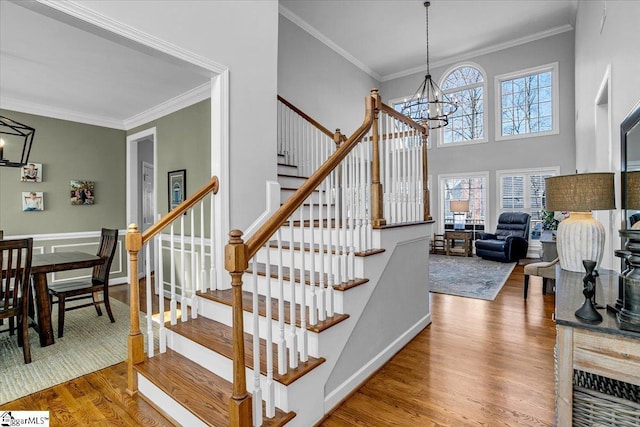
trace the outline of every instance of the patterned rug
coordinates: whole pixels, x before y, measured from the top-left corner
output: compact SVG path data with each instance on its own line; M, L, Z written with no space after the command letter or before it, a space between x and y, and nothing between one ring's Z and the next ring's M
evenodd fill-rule
M126 340L129 330L129 306L111 298L110 302L116 322L111 324L103 308L103 316L98 317L94 308L89 307L65 313L64 338L57 338L57 306L53 306L53 319L55 344L42 348L39 343L38 335L33 329L29 330L31 347L32 363L24 365L22 349L17 346L17 338L5 332L0 334L0 405L24 396L121 362L127 358Z
M459 257L430 254L429 259L429 283L431 292L488 300L494 300L515 267L516 263L504 263L487 260L477 257Z

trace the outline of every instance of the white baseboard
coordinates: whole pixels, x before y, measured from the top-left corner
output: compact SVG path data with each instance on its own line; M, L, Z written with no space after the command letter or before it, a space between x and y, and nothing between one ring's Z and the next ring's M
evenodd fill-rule
M349 378L335 389L325 396L325 414L330 412L335 407L350 393L389 360L427 326L431 323L431 314L429 313L415 324L383 350Z

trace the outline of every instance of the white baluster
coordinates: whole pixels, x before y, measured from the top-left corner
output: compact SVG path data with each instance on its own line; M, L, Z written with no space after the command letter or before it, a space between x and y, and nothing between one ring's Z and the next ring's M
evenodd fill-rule
M314 233L315 229L314 224L314 208L313 193L309 199L310 243L310 274L309 278L311 291L311 299L309 303L309 323L313 325L317 324L317 301L315 267L315 242ZM304 261L305 257L304 236L302 239L301 248L302 270L304 273ZM304 281L302 281L302 294L306 293L305 289L306 287ZM304 216L301 214L301 222L304 222ZM304 202L301 207L301 213L304 208ZM304 233L304 226L303 228L303 235Z
M198 287L197 281L198 275L196 266L197 256L195 238L195 210L191 209L189 212L190 222L191 225L190 230L191 235L190 238L191 262L191 276L190 280L191 284L191 316L193 319L197 318L198 312L198 299L197 295Z
M296 315L296 297L295 274L295 259L294 236L294 219L292 215L289 219L290 227L290 240L289 244L290 250L290 265L289 269L290 283L290 330L289 338L290 342L289 349L289 366L293 369L297 368L298 364L298 358L297 354L298 350L297 336L295 323Z
M266 404L266 417L271 418L275 417L275 387L273 377L273 350L272 327L273 320L272 313L271 273L270 246L268 241L265 247L266 253L267 276L266 296L265 294L266 305L266 348L265 346L267 375L266 384L266 394L265 398ZM257 295L254 295L254 301L257 300ZM257 306L257 302L253 304Z
M210 288L207 282L207 275L205 269L205 234L204 223L205 213L204 208L205 204L203 201L200 205L200 257L200 287L203 293L206 293L209 288ZM213 193L209 196L213 199Z
M213 195L210 199L210 236L209 240L210 246L210 289L214 290L218 289L217 277L216 264L216 260L215 245L216 239L214 222L215 216L215 201Z
M300 281L300 317L301 341L299 345L300 356L300 360L304 362L308 361L308 336L306 326L307 326L306 297L306 280L305 257L304 251L305 245L305 238L304 215L304 202L300 209L301 237L300 246L301 250ZM291 320L295 328L295 317ZM311 226L311 230L313 233L313 226ZM313 276L313 272L309 275ZM291 303L295 304L295 300ZM312 281L310 276L310 282Z
M156 237L157 255L158 267L156 277L156 281L158 289L158 302L159 310L158 314L159 334L159 349L160 353L166 352L166 339L167 331L165 327L164 286L164 270L162 234L160 232ZM158 215L158 219L160 219L160 215Z
M278 351L278 373L281 375L285 375L287 368L285 330L285 320L284 322L285 314L284 284L283 263L283 255L281 230L278 228L277 235L278 259L278 282L279 286L278 305L278 318L279 328Z
M175 259L175 254L174 231L174 225L172 222L170 229L170 274L171 278L170 287L171 292L170 309L170 319L171 325L177 324L177 312L176 289L176 282Z
M180 246L181 286L181 298L180 302L181 306L181 321L185 323L188 319L188 306L187 293L188 291L186 274L187 270L185 260L185 243L184 220L184 215L182 215L180 219Z
M152 242L151 240L145 249L145 274L146 296L146 313L147 335L147 346L148 348L147 353L148 357L153 357L154 353L154 335L153 331L152 306L153 299L152 298L152 284L153 286L151 275L151 260Z
M253 323L253 366L254 388L252 392L253 396L253 418L254 426L258 426L262 425L262 390L260 384L260 353L259 330L258 284L257 273L258 268L257 257L254 257L252 264L252 276L253 288L252 305L253 311L252 315ZM267 265L267 283L269 279L269 271Z

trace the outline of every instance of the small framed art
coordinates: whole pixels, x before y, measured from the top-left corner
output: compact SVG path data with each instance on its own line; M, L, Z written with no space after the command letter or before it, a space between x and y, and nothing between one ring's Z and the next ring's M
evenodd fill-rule
M173 209L185 200L186 188L186 169L177 170L168 172L168 210L170 211Z
M24 212L37 211L44 211L44 199L43 192L22 192L22 209Z
M95 202L95 181L90 181L70 180L70 200L72 205L93 205Z
M42 164L38 163L30 163L22 167L21 172L21 182L42 182Z

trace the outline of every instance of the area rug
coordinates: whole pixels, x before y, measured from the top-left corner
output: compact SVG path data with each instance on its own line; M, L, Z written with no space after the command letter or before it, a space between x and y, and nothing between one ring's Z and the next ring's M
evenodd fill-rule
M65 313L64 338L57 338L57 307L53 307L53 319L55 343L44 348L40 346L37 332L31 328L29 332L31 347L32 363L24 364L22 348L18 347L16 336L9 336L8 332L0 333L0 405L24 396L121 362L126 359L127 351L126 344L129 331L129 306L111 298L110 302L116 322L111 323L103 308L103 316L98 317L94 308L86 308Z
M504 263L487 260L477 257L457 257L441 255L429 255L429 284L431 292L447 294L486 300L494 300L515 267L516 263Z

